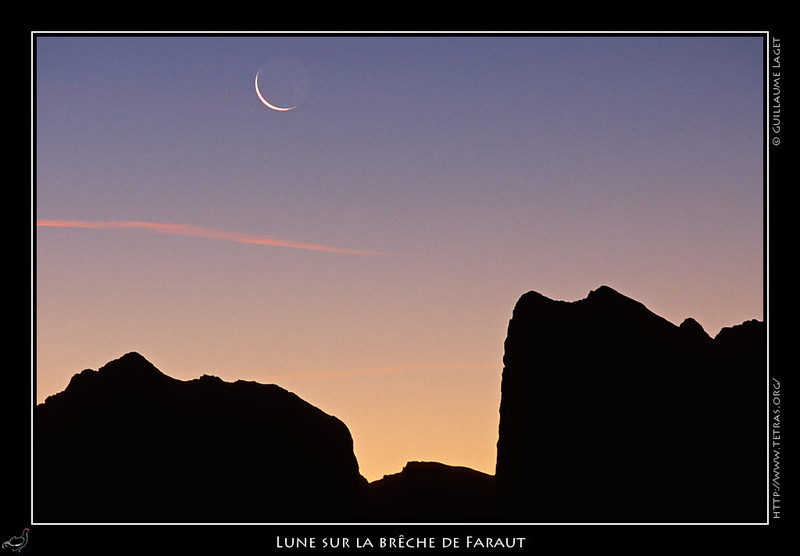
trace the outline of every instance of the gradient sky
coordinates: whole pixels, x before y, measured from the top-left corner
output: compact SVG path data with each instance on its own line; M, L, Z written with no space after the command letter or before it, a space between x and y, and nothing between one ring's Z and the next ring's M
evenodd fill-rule
M371 480L400 471L408 460L433 460L494 473L504 337L516 300L529 290L572 302L605 283L676 324L692 316L713 336L723 327L764 316L764 123L763 38L759 36L328 36L38 36L34 44L35 156L36 401L64 389L72 375L136 350L171 377L187 380L203 375L277 383L344 421L352 432L362 474ZM306 69L308 94L295 110L269 110L257 97L253 78L264 63L277 56L291 57Z

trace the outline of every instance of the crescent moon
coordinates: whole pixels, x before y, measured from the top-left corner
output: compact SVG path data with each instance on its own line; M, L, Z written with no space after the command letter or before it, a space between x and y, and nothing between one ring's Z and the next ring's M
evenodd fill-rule
M290 107L286 108L276 106L268 102L262 95L259 90L258 85L258 71L255 77L255 90L257 95L259 99L264 105L273 110L280 111L287 111L291 110L295 108L295 106Z

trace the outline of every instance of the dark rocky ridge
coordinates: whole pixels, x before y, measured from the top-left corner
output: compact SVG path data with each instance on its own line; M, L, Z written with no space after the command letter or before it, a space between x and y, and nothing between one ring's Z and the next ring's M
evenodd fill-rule
M495 477L466 467L451 466L436 462L409 462L400 473L385 476L369 484L368 513L370 521L401 523L417 522L432 523L477 523L494 521L495 515Z
M50 397L36 408L34 419L34 518L41 522L140 522L205 523L350 521L357 520L367 482L359 473L350 433L343 423L278 386L239 381L231 384L207 375L187 382L167 377L137 353L130 353L96 371L86 370L74 376L65 391Z
M523 295L515 307L505 343L496 474L501 520L528 522L763 522L766 518L766 437L765 433L766 395L765 325L755 320L722 331L712 340L692 318L677 326L649 311L644 305L604 286L577 302L554 301L534 292Z
M554 301L532 291L520 297L509 324L505 347L496 475L432 462L410 462L401 472L368 484L359 473L350 434L345 424L278 386L239 381L232 384L207 375L187 382L167 377L136 352L74 376L66 390L36 407L34 415L34 520L38 522L272 523L353 522L447 523L506 522L762 522L766 516L766 375L765 324L754 320L723 330L713 339L691 318L676 326L605 285L578 302Z

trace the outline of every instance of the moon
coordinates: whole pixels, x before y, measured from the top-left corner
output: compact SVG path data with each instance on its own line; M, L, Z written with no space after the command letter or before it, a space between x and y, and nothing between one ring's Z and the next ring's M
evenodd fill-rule
M264 105L273 110L280 111L288 111L293 109L297 106L293 106L284 108L273 105L264 98L259 90L258 85L258 78L259 74L257 71L255 78L255 87L256 93L259 99Z
M309 76L303 65L296 59L282 56L272 58L262 65L256 73L254 83L256 94L260 102L270 109L282 112L293 110L299 106L305 98L309 89Z

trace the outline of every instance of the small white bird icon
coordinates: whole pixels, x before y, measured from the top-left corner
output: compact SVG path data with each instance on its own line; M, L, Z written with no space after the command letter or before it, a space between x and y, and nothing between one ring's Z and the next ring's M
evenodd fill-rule
M23 547L27 544L28 540L28 535L29 529L25 527L21 536L15 536L10 539L2 543L2 548L10 548L16 552L20 552Z

